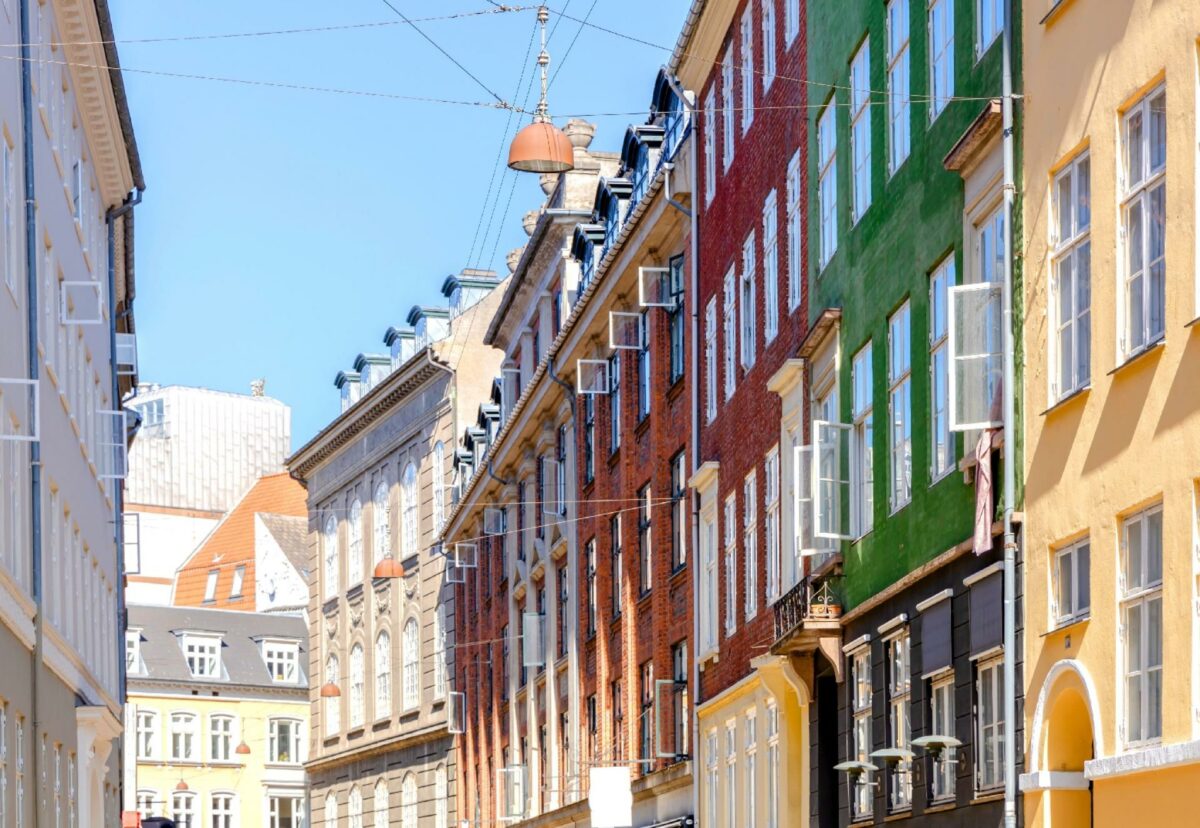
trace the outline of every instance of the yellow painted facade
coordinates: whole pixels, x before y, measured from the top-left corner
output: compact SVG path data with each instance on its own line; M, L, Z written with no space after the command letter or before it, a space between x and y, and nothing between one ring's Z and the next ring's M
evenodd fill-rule
M1200 278L1197 274L1197 118L1200 5L1192 0L1034 0L1025 4L1023 18L1023 237L1016 251L1024 265L1025 559L1025 696L1026 772L1021 779L1027 826L1184 825L1197 819L1186 811L1200 783L1200 670L1196 608L1200 554L1197 482L1200 477L1200 323ZM1090 291L1061 290L1067 268L1087 274ZM1076 357L1084 346L1091 364ZM1079 314L1090 292L1089 314Z
M306 698L214 696L194 696L185 691L153 693L131 690L127 704L130 733L136 732L136 790L138 810L142 817L187 814L190 802L191 828L214 826L241 828L299 828L305 794L303 764L309 744L308 722L310 706ZM193 755L191 759L173 759L172 714L194 715L193 745L180 749ZM272 721L279 739L278 723L295 723L299 730L290 746L282 740L273 752ZM231 719L230 745L217 744L224 739L213 722L222 716ZM145 727L147 713L157 724L152 732ZM238 755L237 748L243 740L251 753ZM231 823L221 819L226 808L233 814ZM186 784L187 791L177 790L181 782Z

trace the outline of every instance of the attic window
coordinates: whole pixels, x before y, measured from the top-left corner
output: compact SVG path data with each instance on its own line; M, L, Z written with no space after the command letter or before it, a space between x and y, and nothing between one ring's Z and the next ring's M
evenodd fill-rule
M242 596L243 592L243 585L246 567L244 565L240 565L235 568L229 598L238 598Z
M262 646L263 657L269 674L273 682L287 684L298 684L298 646L295 642L263 641Z
M145 666L141 652L141 631L137 629L128 629L126 633L126 674L141 674L145 672Z
M220 679L222 675L222 668L220 656L221 640L219 635L196 634L183 634L182 639L182 645L187 665L192 678Z
M208 572L207 577L203 601L206 602L213 602L215 599L218 577L219 579L219 570L212 570Z

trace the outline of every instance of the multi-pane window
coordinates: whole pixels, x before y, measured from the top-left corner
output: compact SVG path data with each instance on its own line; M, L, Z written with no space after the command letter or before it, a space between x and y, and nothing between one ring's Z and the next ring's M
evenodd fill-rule
M638 513L638 545L639 567L639 595L644 595L650 591L652 583L651 503L652 491L648 483L638 493L639 508Z
M763 468L764 474L764 527L766 554L766 595L768 604L773 603L781 593L781 533L780 510L780 456L778 444L766 454Z
M207 603L215 600L218 579L219 577L219 570L210 570L207 575L203 600Z
M585 484L594 481L595 471L595 394L585 394L583 400L583 468Z
M851 472L853 531L856 536L865 535L873 527L873 489L873 432L872 347L869 341L852 359L852 412L853 424L851 436L854 462Z
M625 740L624 708L622 696L622 687L620 678L611 682L609 691L612 717L611 728L613 743L613 758L620 758L624 756L626 751Z
M728 637L736 628L737 541L737 521L736 494L732 493L724 501L724 549L725 571L725 630Z
M586 547L587 573L587 630L589 637L596 632L597 608L597 572L596 543L594 538L588 541Z
M673 571L685 565L687 561L688 508L686 452L682 449L670 461L671 562Z
M851 733L850 755L853 760L861 762L870 762L872 701L873 695L869 647L863 647L850 655ZM851 815L852 819L858 819L872 813L872 788L863 782L869 781L849 776Z
M931 708L930 735L955 737L954 691L954 677L952 671L947 670L933 679L931 683ZM934 800L952 797L954 793L954 748L947 748L934 760L931 778L931 793Z
M739 287L740 293L741 326L740 337L741 350L740 355L741 364L747 369L754 365L756 357L757 323L756 312L757 308L756 297L756 269L755 234L752 230L743 245L742 268Z
M706 810L713 824L718 823L719 771L719 752L718 737L716 729L711 729L706 737L705 754L706 761L705 770Z
M819 264L822 268L829 262L837 248L837 216L836 107L836 95L825 107L817 120L818 142L818 193L820 230L819 243Z
M684 256L671 257L668 264L670 293L673 305L667 309L669 342L669 371L668 382L672 385L684 376L685 360L684 265Z
M890 740L889 748L908 750L911 736L909 709L911 685L910 662L910 634L906 630L884 642L888 660L888 728ZM911 807L911 782L912 762L902 761L894 764L890 770L888 784L889 806L893 811Z
M790 46L799 32L800 24L800 14L801 0L783 0L784 10L784 32L786 45Z
M420 667L419 634L418 625L416 619L410 618L406 622L403 628L402 641L402 677L403 709L408 710L418 707L420 690Z
M433 643L434 647L433 658L433 671L434 697L440 699L445 697L447 690L447 633L446 610L445 603L439 603L433 617Z
M787 254L788 258L787 270L788 278L788 311L793 311L799 306L804 274L803 260L801 254L803 235L803 224L805 195L801 186L801 163L799 149L789 159L787 170L787 203L786 207L788 240Z
M731 721L726 724L725 736L726 752L726 779L725 788L726 818L724 824L728 826L738 825L736 817L738 798L737 788L738 790L737 779L738 775L737 766L738 749L736 734L736 721Z
M263 646L264 660L269 674L273 682L294 684L298 681L298 646L295 644L264 642Z
M766 828L779 828L779 782L780 764L779 719L778 708L774 701L769 701L766 710L766 730L767 752L766 783Z
M197 816L196 800L197 794L190 792L173 792L171 802L171 815L173 820L178 828L200 828Z
M930 479L935 482L954 467L954 436L950 429L948 376L948 331L947 326L948 290L955 280L954 257L952 253L936 268L930 279L929 302L929 319L930 424L931 434Z
M221 639L214 637L189 635L185 635L182 640L186 663L193 678L217 679L221 677L222 672L220 656Z
M390 635L387 630L382 630L376 638L374 665L375 671L374 714L377 719L391 716L391 673L390 660L391 652Z
M703 656L714 652L717 648L719 618L718 601L718 555L717 532L714 512L701 514L699 533L700 552L703 572L699 586L700 596L700 651Z
M887 108L889 145L889 171L894 174L907 158L911 149L910 97L909 0L891 0L887 5Z
M1159 86L1127 111L1122 123L1123 153L1122 178L1121 235L1125 251L1123 353L1132 354L1163 337L1165 312L1166 130L1166 107L1165 86Z
M351 788L348 798L348 828L363 828L363 799L361 791L357 786Z
M350 655L349 723L351 728L363 726L365 719L365 662L363 646L356 644L352 649Z
M372 510L373 547L372 552L373 563L377 564L390 554L391 539L390 522L390 506L386 481L381 480L377 483L374 495ZM433 472L434 477L433 484L435 496L441 488L438 477L441 472L441 465L435 465Z
M418 794L416 778L414 774L410 773L404 777L401 787L401 828L417 828L418 822Z
M985 790L1003 786L1005 777L1004 758L1003 678L1003 657L977 664L976 677L976 707L977 719L976 750L976 773L978 789Z
M268 761L273 763L294 764L301 762L301 722L293 719L273 718L269 720L268 733Z
M764 97L775 77L776 65L776 43L775 39L776 27L775 6L776 0L761 0L761 20L763 51L762 85Z
M610 520L610 547L611 595L612 617L616 618L622 613L623 581L622 556L622 527L621 514L616 514Z
M230 598L237 598L242 596L243 587L246 568L245 565L239 565L234 569L230 591Z
M170 729L171 759L178 761L199 761L198 740L198 720L196 714L177 712L170 715Z
M732 267L724 278L723 336L724 342L724 390L726 400L730 399L736 389L737 309L737 299L738 291L736 271Z
M268 800L268 813L269 819L268 828L303 828L305 823L304 812L304 800L296 796L279 796L271 795Z
M976 0L976 49L977 57L982 55L1001 33L1004 26L1004 0Z
M1052 333L1051 344L1051 397L1056 400L1084 387L1090 382L1090 156L1086 153L1073 161L1056 177L1053 188L1052 235L1054 246L1052 271L1051 312Z
M746 620L752 619L758 613L758 590L757 575L758 569L757 544L757 485L756 472L752 471L745 479L743 485L743 553L745 561L744 608Z
M335 597L339 590L339 564L337 542L337 525L336 518L331 515L326 520L323 541L324 547L323 551L325 576L325 598L328 600Z
M710 203L715 193L716 175L716 112L715 87L709 90L704 99L704 133L703 137L704 155L704 186L705 204Z
M448 487L445 482L445 447L443 441L439 441L434 444L432 455L432 474L433 516L435 532L440 532L445 520L446 492ZM390 552L391 519L389 499L384 495L384 508L386 516L387 534L386 543L383 553L376 552L377 559ZM379 494L377 491L377 504Z
M930 88L929 117L932 122L944 110L954 94L954 21L953 0L931 0L928 8L929 66L929 84Z
M136 746L137 758L151 760L157 759L160 752L160 743L158 727L159 718L157 712L138 710L136 721ZM0 747L1 752L4 747Z
M414 463L409 462L404 469L401 480L403 553L406 557L418 553L419 521L419 506L417 480L417 470Z
M1058 625L1066 624L1076 619L1086 616L1090 608L1090 540L1085 538L1054 551L1053 556L1053 595L1052 616Z
M755 80L753 40L754 36L753 15L753 3L747 3L740 25L741 47L740 51L741 63L740 73L741 77L741 130L744 135L754 119L754 100Z
M640 347L637 353L638 411L638 422L642 421L649 415L652 401L651 347L649 316L648 311L643 311L638 322L640 330Z
M724 171L728 171L734 156L734 114L738 106L734 93L734 62L732 43L727 49L722 64L722 75L721 80L723 116L722 142Z
M706 305L704 318L705 330L704 355L704 373L705 414L707 422L712 422L716 418L718 397L717 376L718 371L716 298L712 296Z
M567 638L569 630L569 611L571 590L569 583L569 570L567 565L563 564L558 570L556 580L558 586L557 607L557 655L563 658L567 653Z
M323 710L326 737L336 735L340 729L340 697L325 697L324 701ZM325 682L334 686L341 686L339 658L331 654L326 661Z
M655 724L654 719L654 672L652 659L641 663L639 670L640 698L639 733L639 753L637 758L642 759L653 757L654 753L653 737Z
M777 193L773 189L764 200L762 232L763 236L763 283L764 305L763 335L764 343L771 343L778 335L779 323L778 239Z
M751 709L745 716L744 731L744 738L746 765L746 786L745 801L746 811L745 818L747 826L757 826L758 775L757 770L757 717L755 709Z
M672 677L675 683L675 691L672 695L674 732L674 745L677 755L683 756L689 754L689 735L690 731L688 681L689 662L687 641L685 639L671 646L672 668Z
M889 411L891 466L889 478L890 506L893 512L911 501L912 485L911 361L910 306L907 302L889 318L889 352L888 361Z
M354 586L362 582L363 575L363 509L360 501L356 498L352 503L347 524L348 542L347 576L348 586Z
M1122 527L1121 612L1120 624L1123 649L1124 711L1122 726L1123 742L1128 745L1159 740L1162 735L1163 603L1162 506L1157 505L1124 520Z
M210 760L216 762L229 762L232 756L233 720L232 716L222 715L215 715L210 717L209 722L210 748Z
M870 40L865 38L851 64L850 71L850 108L852 167L852 219L855 223L865 212L872 202L872 186L871 167L872 153L871 110L871 91L869 75L870 55Z

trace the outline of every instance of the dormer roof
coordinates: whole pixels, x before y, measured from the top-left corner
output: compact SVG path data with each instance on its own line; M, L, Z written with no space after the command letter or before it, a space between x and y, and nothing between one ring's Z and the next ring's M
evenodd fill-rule
M662 126L651 124L632 125L627 129L622 146L622 169L628 171L636 167L638 154L641 146L646 145L652 149L661 146L666 133Z
M367 354L361 353L355 358L354 365L355 370L361 374L371 364L377 365L390 366L391 362L390 356L377 354Z
M492 288L499 284L500 280L495 271L482 269L468 268L457 274L448 275L442 284L442 294L448 298L457 287L472 288Z
M334 383L335 387L341 389L351 383L356 383L360 381L360 376L358 372L348 371L339 371L335 378Z
M411 339L415 338L415 331L411 328L407 327L403 328L389 327L385 333L383 340L385 345L391 347L397 339L406 338Z
M604 225L595 223L577 224L573 234L571 249L572 256L579 260L583 260L586 254L586 243L599 243L603 241L604 235Z
M450 313L448 308L429 306L414 305L410 310L406 318L406 322L410 325L415 325L423 318L434 318L449 319Z

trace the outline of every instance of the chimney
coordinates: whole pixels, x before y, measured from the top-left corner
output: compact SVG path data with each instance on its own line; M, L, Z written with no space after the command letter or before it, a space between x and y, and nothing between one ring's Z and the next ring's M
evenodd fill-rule
M250 386L252 397L260 398L265 396L265 379L260 378L251 381Z

